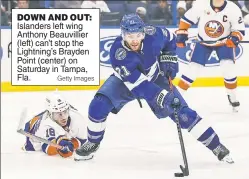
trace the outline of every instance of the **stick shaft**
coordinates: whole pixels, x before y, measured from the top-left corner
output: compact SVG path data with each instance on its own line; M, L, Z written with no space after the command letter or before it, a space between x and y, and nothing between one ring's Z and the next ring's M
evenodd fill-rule
M24 131L22 128L23 125L24 127L24 123L26 116L27 118L27 108L26 108L22 111L20 119L18 126L17 132L25 136L38 141L44 143L45 143L51 146L55 147L59 149L62 149L63 147L48 140L37 136L28 132Z
M18 129L17 132L25 136L38 141L44 143L45 143L51 146L58 148L58 149L62 149L63 147L46 139L42 138L30 133L25 131L22 129Z
M182 154L183 159L185 167L185 171L189 171L188 166L187 158L186 153L185 147L182 134L181 128L179 120L176 109L174 109L174 115L176 120L178 135L180 143Z
M177 130L180 143L182 155L185 167L184 170L181 166L181 169L183 173L183 175L188 176L189 174L189 170L187 158L186 153L184 142L182 134L181 127L179 120L177 110L175 106L174 108L174 115L176 122L177 126ZM169 81L170 88L172 91L173 93L173 86L172 81L170 77L170 76L168 77Z

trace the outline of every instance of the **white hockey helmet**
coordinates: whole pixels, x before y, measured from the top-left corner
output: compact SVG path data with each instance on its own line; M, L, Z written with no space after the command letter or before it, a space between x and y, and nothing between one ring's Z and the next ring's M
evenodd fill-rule
M46 99L47 106L47 110L51 113L56 112L62 112L68 109L70 105L68 103L63 97L59 95L57 91L53 93L51 94L53 95L48 96Z

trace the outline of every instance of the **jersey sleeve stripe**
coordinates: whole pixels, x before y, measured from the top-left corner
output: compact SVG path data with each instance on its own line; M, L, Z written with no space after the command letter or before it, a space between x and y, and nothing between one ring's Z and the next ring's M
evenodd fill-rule
M130 91L140 85L143 81L147 81L148 79L145 75L141 74L140 75L136 82L135 83L127 82L129 81L125 82L124 83Z
M245 36L245 30L239 30L240 33L244 36Z
M187 16L183 16L181 19L181 21L182 21L188 24L192 25L196 24L195 23L187 18L185 17Z
M147 75L149 81L151 81L154 77L155 75L159 75L159 69L158 71L159 67L159 64L157 60L151 67L150 70Z
M47 154L50 155L56 155L58 152L56 148L52 146L50 146L47 144L43 144L42 147L42 151Z
M30 126L29 130L31 131L37 121L38 121L39 117L40 116L37 116L33 118L30 122Z
M238 37L239 40L242 40L243 38L243 34L239 31L235 31L230 34L233 35L237 37Z
M166 29L169 37L169 41L172 41L174 38L174 33L171 32L167 29Z

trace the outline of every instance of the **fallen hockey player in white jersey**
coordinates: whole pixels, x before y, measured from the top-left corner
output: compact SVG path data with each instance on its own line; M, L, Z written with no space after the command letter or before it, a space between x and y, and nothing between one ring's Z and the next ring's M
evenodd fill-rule
M73 152L75 150L86 142L86 122L83 118L74 107L73 107L64 99L57 93L54 93L46 99L47 106L47 110L43 111L25 124L24 131L30 133L34 135L53 142L63 147L62 149L58 149L55 147L30 138L26 136L26 142L22 150L29 151L42 151L48 155L59 155L65 158L72 156Z
M234 51L242 39L245 34L245 27L241 11L237 5L230 1L222 0L197 0L194 4L192 8L187 11L180 21L179 28L176 32L177 36L177 47L184 48L188 39L188 29L193 25L198 23L198 40L206 42L204 43L196 43L190 57L189 69L185 72L184 72L178 85L182 89L182 93L190 87L197 77L198 73L201 73L202 67L206 65L211 54L215 51L218 57L221 68L223 72L224 84L227 90L227 94L230 105L233 107L234 111L237 111L240 104L236 97L237 80L237 76L235 68L235 57Z

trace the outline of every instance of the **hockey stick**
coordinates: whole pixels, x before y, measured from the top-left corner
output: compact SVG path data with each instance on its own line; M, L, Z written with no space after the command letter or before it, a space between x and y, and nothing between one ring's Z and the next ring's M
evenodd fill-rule
M45 143L58 149L62 149L63 147L57 144L43 138L37 136L25 131L22 129L18 129L17 132L25 136L38 141L44 143Z
M188 176L189 174L189 169L187 159L184 143L182 133L180 124L177 111L177 107L178 109L180 105L180 100L178 98L174 98L172 106L174 110L174 116L176 121L178 134L181 148L183 160L184 162L184 166L185 166L184 168L181 164L180 167L180 168L182 172L180 173L174 173L175 177L181 177ZM173 90L173 86L172 81L170 77L168 77L169 81L170 89Z
M17 132L25 136L38 141L44 143L48 144L49 145L57 148L58 149L62 149L63 147L46 139L42 138L30 133L25 131L22 128L23 123L24 125L24 121L27 115L27 110L26 108L22 111L18 127Z

